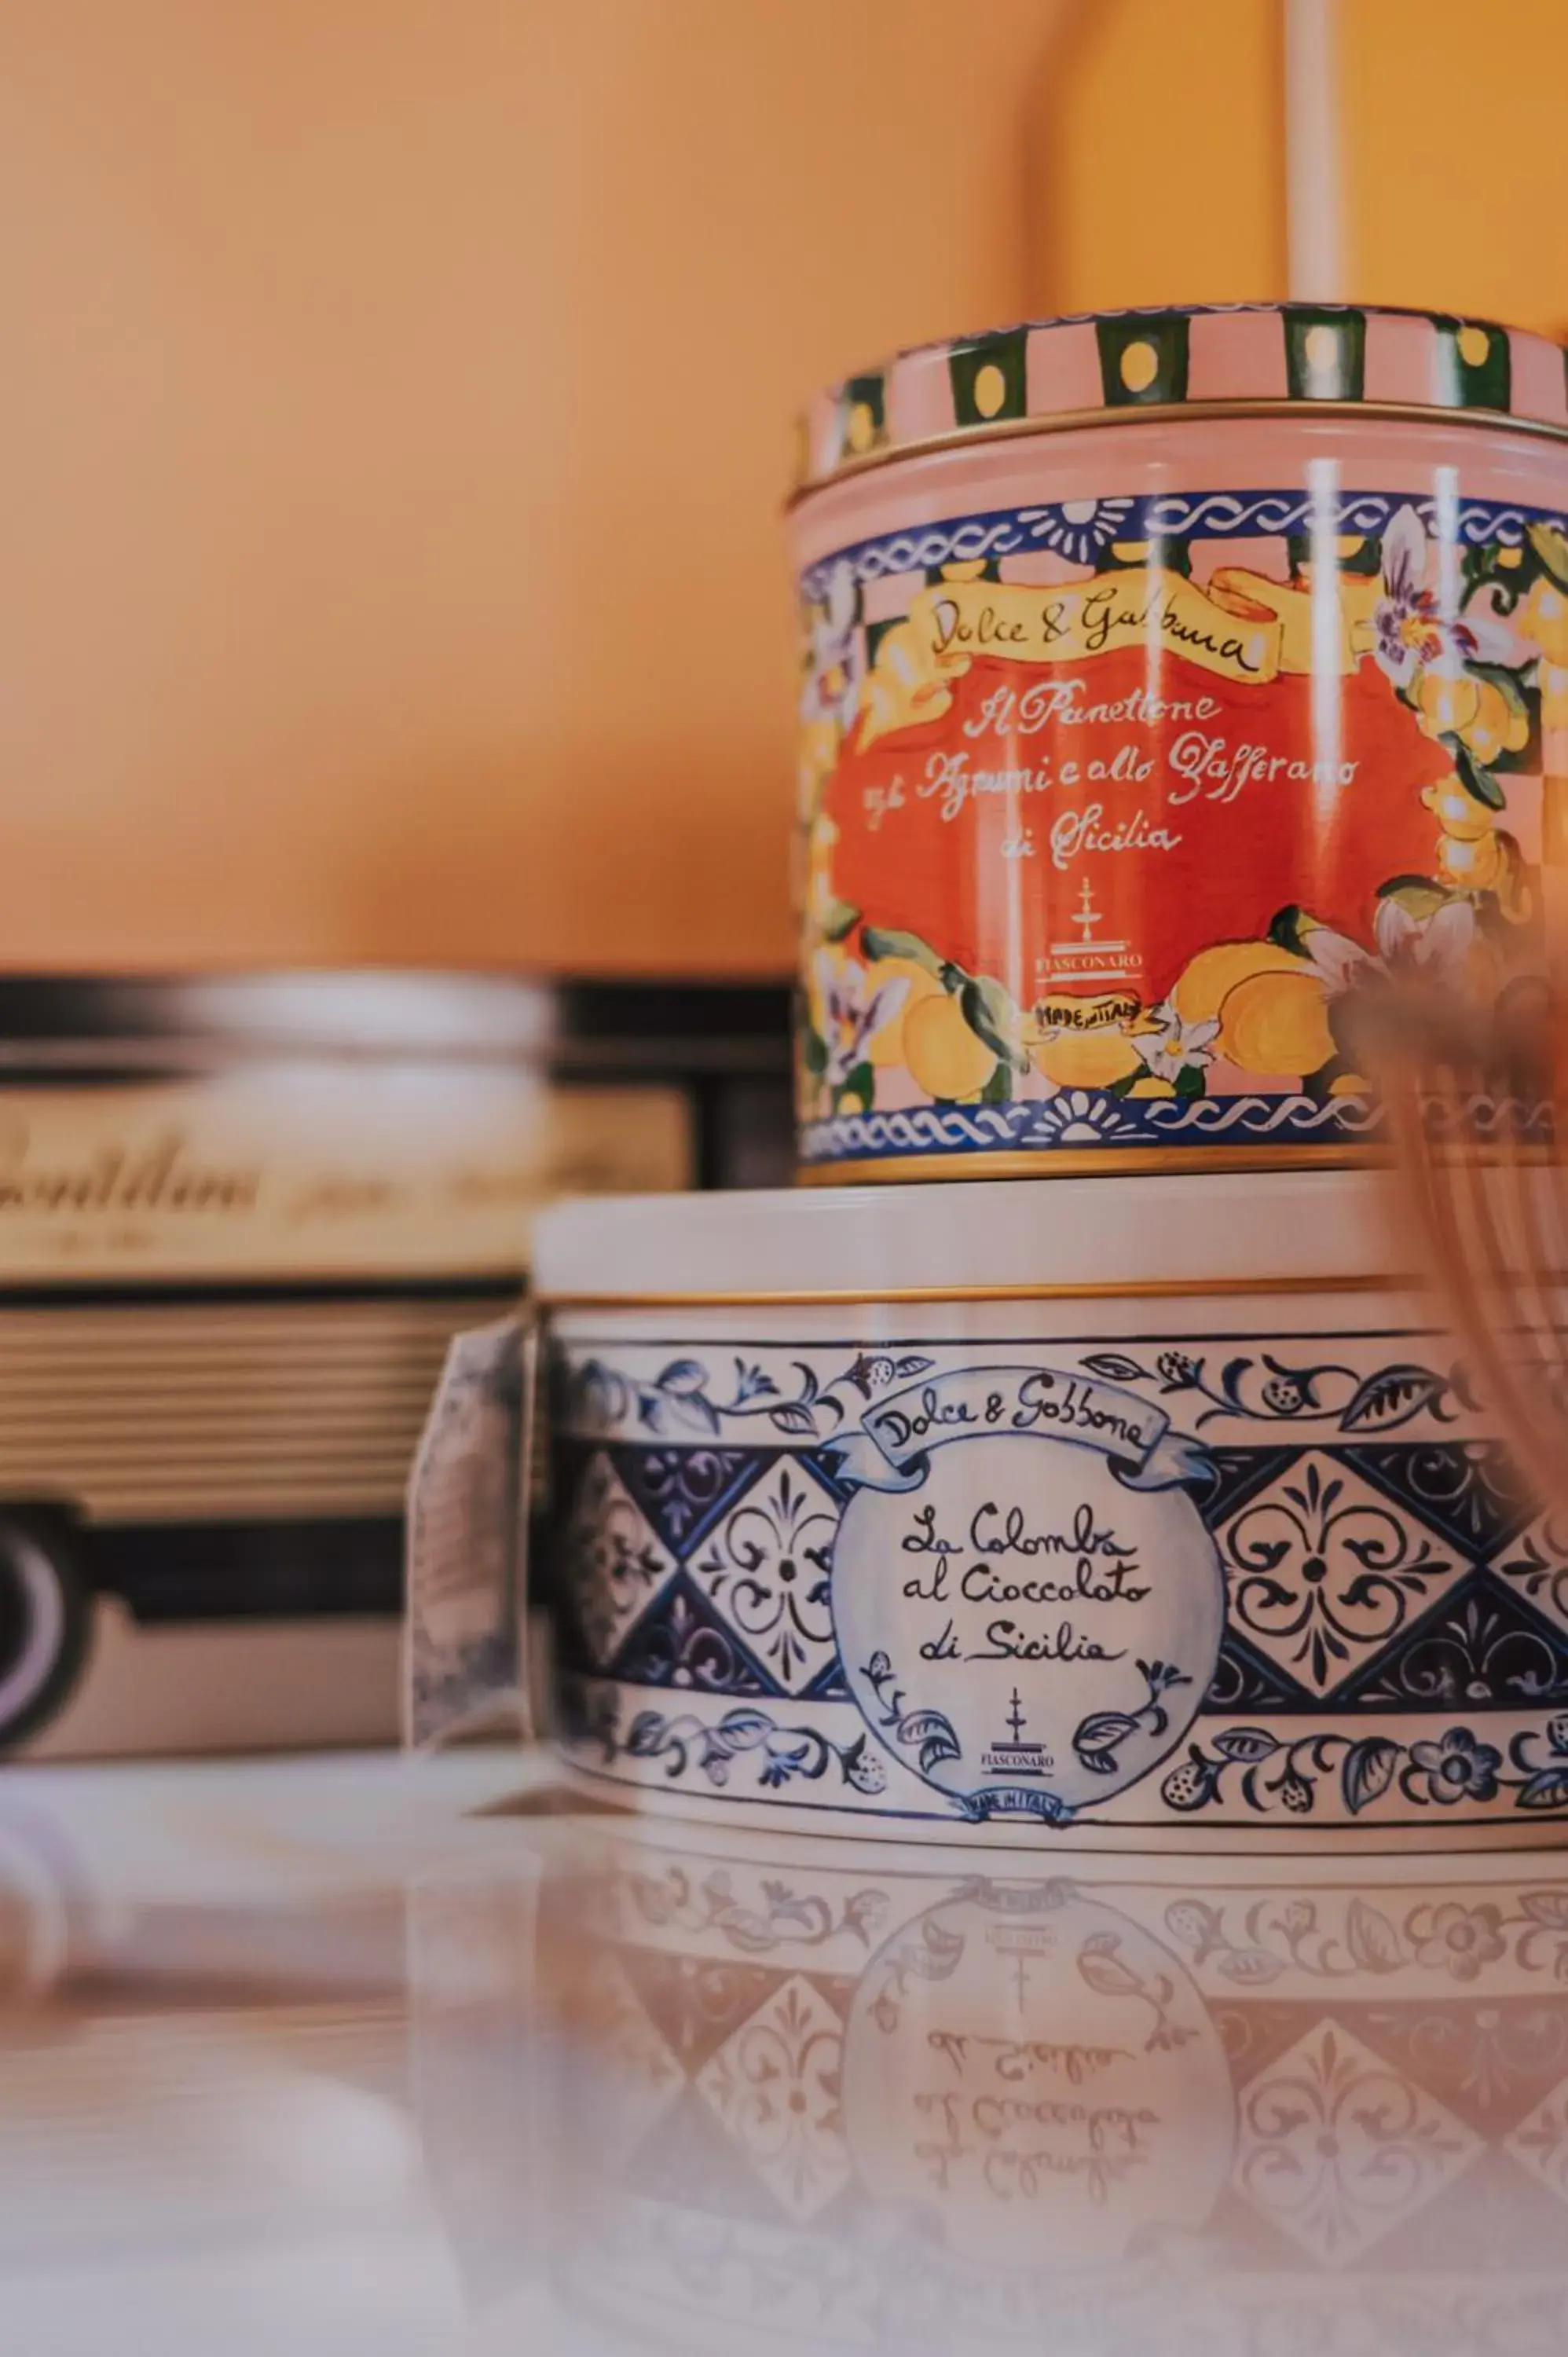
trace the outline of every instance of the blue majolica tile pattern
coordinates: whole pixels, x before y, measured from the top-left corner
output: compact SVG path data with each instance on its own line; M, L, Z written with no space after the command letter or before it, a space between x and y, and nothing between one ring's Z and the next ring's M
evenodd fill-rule
M843 1113L801 1125L800 1152L803 1162L892 1160L905 1155L1091 1146L1110 1152L1158 1147L1182 1150L1266 1141L1272 1146L1343 1141L1363 1145L1381 1134L1383 1110L1369 1099L1294 1093L1138 1100L1103 1091L1070 1089L1051 1097L996 1104L929 1104L888 1111ZM1428 1122L1434 1135L1466 1134L1482 1140L1510 1135L1538 1145L1552 1135L1552 1109L1543 1103L1477 1094L1451 1103L1433 1103Z
M988 1345L988 1367L950 1343L876 1351L727 1348L702 1360L680 1351L574 1355L559 1406L552 1554L575 1748L736 1798L815 1785L866 1808L914 1776L961 1814L1066 1821L1116 1792L1157 1785L1162 1812L1264 1817L1440 1809L1568 1810L1568 1535L1534 1507L1478 1420L1464 1378L1415 1337L1302 1338L1269 1345L1241 1339ZM982 1567L1024 1565L1066 1542L1028 1535L1012 1496L1034 1502L1077 1480L1101 1504L1076 1506L1079 1591L1101 1604L994 1620L982 1651L931 1600L964 1550L941 1539L939 1477L963 1458L1022 1483L983 1507ZM1116 1440L1027 1435L1038 1456L968 1426L969 1402L1038 1398L1040 1385L1122 1433ZM1041 1741L1036 1697L1065 1663L1086 1698L1067 1765ZM864 1591L888 1564L918 1603L865 1620ZM1002 1679L971 1725L946 1699L982 1675ZM1209 1566L1218 1603L1208 1634L1198 1604L1162 1599L1163 1588L1203 1591ZM858 1548L854 1590L834 1596L835 1562ZM1061 1585L993 1593L1068 1596Z
M1430 533L1450 535L1465 545L1522 546L1530 523L1547 520L1568 531L1568 520L1538 509L1468 500L1440 515L1436 500L1357 489L1334 495L1289 487L1251 491L1170 492L994 510L860 540L821 559L800 576L805 596L825 597L835 568L847 566L857 587L928 572L947 564L986 562L1045 548L1081 564L1090 563L1116 540L1157 543L1202 535L1230 540L1280 537L1316 531L1381 538L1400 507L1411 504Z
M1426 1709L1568 1702L1568 1546L1554 1559L1529 1538L1530 1505L1508 1499L1501 1448L1461 1443L1228 1451L1200 1507L1230 1574L1231 1620L1204 1706L1208 1714L1278 1710L1337 1715L1347 1702ZM567 1441L560 1449L557 1485L567 1510L608 1520L607 1577L627 1592L627 1612L585 1626L580 1607L570 1617L572 1667L629 1684L771 1695L843 1694L828 1607L832 1534L842 1501L815 1453L763 1446L731 1451L686 1443L651 1450ZM1360 1551L1366 1561L1336 1590L1311 1577L1333 1551ZM593 1632L613 1630L615 1641L604 1651Z

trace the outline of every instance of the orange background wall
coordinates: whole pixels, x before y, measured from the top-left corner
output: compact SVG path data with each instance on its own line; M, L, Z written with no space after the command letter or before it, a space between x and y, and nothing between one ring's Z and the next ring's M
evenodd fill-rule
M7 460L0 559L0 963L69 967L372 961L762 972L789 960L784 844L790 799L791 605L777 519L795 405L816 382L904 341L1033 309L1282 292L1281 150L1275 0L27 0L8 13L0 99L0 275L10 361L0 394ZM1563 0L1505 0L1478 38L1472 0L1348 0L1343 13L1352 293L1561 325L1568 301L1568 214L1553 184L1568 36Z
M1050 79L1032 196L1030 305L1064 309L1165 301L1269 299L1284 292L1282 15L1278 0L1090 0L1070 7ZM1338 0L1348 298L1450 309L1561 334L1568 329L1568 207L1560 192L1563 108L1568 96L1568 5L1549 0Z

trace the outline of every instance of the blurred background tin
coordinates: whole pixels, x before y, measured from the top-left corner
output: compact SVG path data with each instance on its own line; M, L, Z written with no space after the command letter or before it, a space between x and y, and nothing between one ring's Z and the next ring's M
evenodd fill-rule
M719 1185L779 1177L789 1156L787 993L763 985L546 982L371 973L172 980L11 979L0 988L0 1739L14 1743L50 1725L86 1663L99 1599L134 1623L379 1620L391 1643L402 1600L403 1499L409 1461L451 1335L506 1311L524 1286L532 1216L556 1193ZM237 1718L236 1739L265 1739L266 1710ZM395 1689L389 1674L373 1723L395 1727ZM366 1733L362 1695L349 1706L345 1732ZM279 1728L299 1731L280 1693Z

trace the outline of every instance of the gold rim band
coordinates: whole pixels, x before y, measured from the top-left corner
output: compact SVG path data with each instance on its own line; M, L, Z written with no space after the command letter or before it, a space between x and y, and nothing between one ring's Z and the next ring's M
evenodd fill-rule
M1036 1178L1190 1172L1195 1175L1265 1170L1277 1168L1366 1168L1390 1163L1390 1148L1337 1145L1304 1145L1261 1146L1220 1146L1060 1149L1046 1147L916 1155L803 1164L797 1168L796 1183L800 1186L856 1185L940 1179L944 1181L1026 1177Z
M1248 398L1096 407L997 422L983 426L956 426L942 433L880 448L843 462L830 474L796 489L783 503L786 514L845 482L908 458L1039 435L1150 422L1167 425L1183 419L1197 421L1256 417L1272 418L1378 419L1389 422L1449 425L1514 432L1532 437L1568 442L1568 425L1487 409L1448 408L1412 403Z
M989 1178L1139 1176L1184 1171L1195 1176L1292 1168L1387 1169L1393 1166L1392 1147L1339 1146L1101 1149L1062 1151L1047 1147L968 1154L902 1156L869 1160L842 1160L797 1166L795 1185L809 1187L973 1180ZM1431 1142L1434 1161L1465 1158L1482 1168L1544 1165L1552 1157L1547 1146L1455 1140Z
M539 1308L545 1313L583 1309L666 1309L670 1308L891 1306L1042 1301L1122 1300L1393 1293L1424 1290L1424 1280L1404 1275L1342 1275L1114 1280L1052 1285L1022 1285L662 1292L542 1292L534 1297Z

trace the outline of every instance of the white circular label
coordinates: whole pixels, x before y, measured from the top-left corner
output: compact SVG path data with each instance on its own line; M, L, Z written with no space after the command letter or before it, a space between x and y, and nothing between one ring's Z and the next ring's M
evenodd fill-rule
M1187 1491L1150 1466L1110 1454L1103 1437L1078 1442L1045 1429L927 1435L930 1446L892 1475L898 1486L858 1488L845 1510L833 1548L832 1606L838 1648L850 1690L875 1734L894 1756L976 1816L1020 1814L1059 1823L1142 1778L1178 1742L1196 1715L1218 1660L1224 1619L1224 1582L1216 1546Z
M871 1960L857 1990L845 2040L842 2080L845 2127L865 2190L930 2223L949 2254L993 2266L1038 2269L1103 2267L1172 2230L1193 2232L1206 2224L1230 2174L1236 2110L1222 2040L1188 1973L1163 1944L1125 1916L1065 1883L1015 1886L987 1883L903 1926Z

